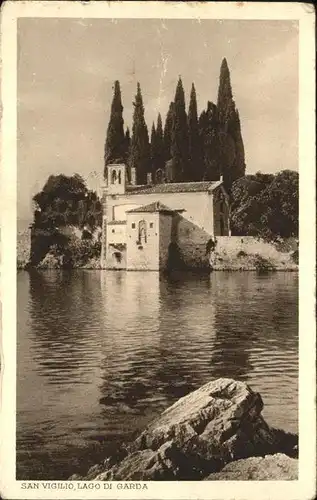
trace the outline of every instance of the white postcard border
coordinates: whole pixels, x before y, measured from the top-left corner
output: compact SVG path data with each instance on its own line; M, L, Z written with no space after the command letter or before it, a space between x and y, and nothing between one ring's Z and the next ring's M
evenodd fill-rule
M315 357L315 251L315 118L314 109L315 99L314 66L315 62L314 39L314 9L310 4L288 3L241 3L212 2L208 3L144 2L51 2L7 2L2 9L1 31L2 79L2 144L1 193L1 254L2 346L1 415L2 426L0 446L1 494L4 499L83 498L110 498L179 499L244 498L304 499L314 497L316 468ZM17 21L19 17L151 18L252 19L288 19L299 20L299 77L299 154L300 176L300 238L299 325L300 336L299 349L300 370L299 383L299 444L300 452L298 481L273 481L165 482L148 482L148 489L136 490L119 489L114 481L113 488L88 491L64 489L21 489L21 481L15 481L15 434L16 328L16 270L17 154L16 150L17 132ZM44 480L37 483L52 483Z

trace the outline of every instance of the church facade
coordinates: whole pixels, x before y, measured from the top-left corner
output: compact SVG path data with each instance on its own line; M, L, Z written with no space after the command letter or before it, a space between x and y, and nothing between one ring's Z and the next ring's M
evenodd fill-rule
M150 174L146 185L135 185L135 172L131 168L129 181L126 164L112 164L107 166L107 182L103 189L103 218L101 264L102 268L109 269L144 270L166 270L172 268L209 268L210 251L216 236L229 236L229 201L222 180L211 182L165 182L153 183Z

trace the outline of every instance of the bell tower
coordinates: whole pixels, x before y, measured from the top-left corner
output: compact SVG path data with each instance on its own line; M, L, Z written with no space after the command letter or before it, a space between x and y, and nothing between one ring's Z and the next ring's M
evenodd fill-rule
M109 164L107 167L107 195L118 195L125 194L127 177L126 172L126 164Z

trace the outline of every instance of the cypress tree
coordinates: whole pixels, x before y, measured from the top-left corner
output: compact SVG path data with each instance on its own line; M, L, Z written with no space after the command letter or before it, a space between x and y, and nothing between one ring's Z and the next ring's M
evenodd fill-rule
M231 84L230 74L226 58L224 58L221 65L219 83L217 104L219 120L221 126L225 128L228 124L227 121L229 116L230 110L233 100Z
M151 133L151 160L152 166L151 170L154 176L158 169L164 169L165 160L164 151L163 129L162 125L162 121L160 113L158 115L156 129L153 121Z
M246 166L245 163L245 154L243 141L242 137L240 119L238 110L236 109L234 113L233 121L233 125L231 135L235 143L235 157L234 162L232 168L232 182L237 179L245 175Z
M146 175L149 170L150 164L150 149L148 131L144 116L144 108L140 85L141 84L137 83L137 93L133 104L134 108L131 145L129 155L129 168L136 167L136 176L138 184L142 184L146 182Z
M106 177L107 173L106 166L110 163L116 161L124 161L125 143L123 113L123 108L121 98L120 82L117 79L114 84L114 93L111 108L110 120L108 125L105 145L104 162L105 162L104 177Z
M181 181L188 180L189 176L188 167L188 127L185 103L184 91L181 78L179 77L176 89L175 98L174 116L172 129L171 154L172 152L173 167L175 170L175 177L176 181Z
M125 140L124 157L126 162L127 162L129 157L130 143L131 143L130 132L129 127L127 127L125 134Z
M164 168L165 161L164 152L164 143L163 130L161 114L159 113L157 118L156 135L156 160L157 168Z
M157 168L156 164L157 162L157 148L156 131L154 122L152 123L151 136L150 146L151 150L151 171L154 175Z
M233 181L245 174L245 164L244 147L238 110L237 112L233 98L230 76L230 73L226 59L223 59L221 66L219 84L217 105L219 120L219 131L220 137L219 146L221 150L220 157L222 162L221 169L224 177L224 181L229 192Z
M203 151L203 169L202 180L219 180L221 164L222 163L220 155L220 144L219 129L217 108L212 102L208 102L206 111L201 114L199 122L201 146L201 150Z
M202 171L202 160L200 152L201 150L199 146L199 131L197 109L197 104L196 93L194 83L192 83L188 116L188 141L189 154L188 152L189 160L189 180L194 181L201 180L203 172Z
M172 135L172 131L174 116L174 102L171 102L166 116L164 128L164 133L163 137L164 141L164 157L165 161L167 161L171 159L171 149Z

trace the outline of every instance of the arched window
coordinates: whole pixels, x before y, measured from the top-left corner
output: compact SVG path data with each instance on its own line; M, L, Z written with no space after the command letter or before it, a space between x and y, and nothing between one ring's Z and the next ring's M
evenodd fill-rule
M140 244L145 243L147 243L147 225L145 220L141 220L140 222L139 220L139 240Z
M114 184L116 183L117 179L117 174L116 170L112 170L111 177L111 183Z
M121 184L121 170L119 170L118 177L118 183Z

